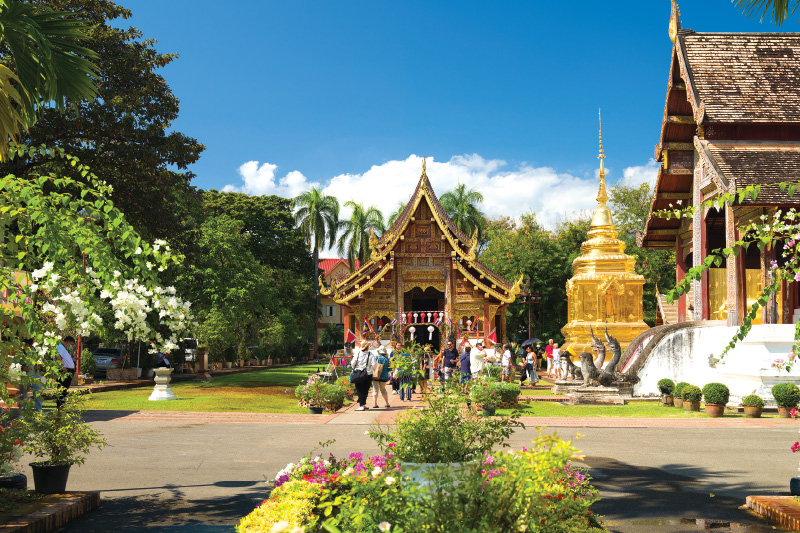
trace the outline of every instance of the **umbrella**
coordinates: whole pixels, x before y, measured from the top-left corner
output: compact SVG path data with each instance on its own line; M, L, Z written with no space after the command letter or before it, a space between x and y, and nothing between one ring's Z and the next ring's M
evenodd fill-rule
M542 342L540 339L536 338L532 338L525 341L520 345L523 349L529 345L532 345L537 344Z

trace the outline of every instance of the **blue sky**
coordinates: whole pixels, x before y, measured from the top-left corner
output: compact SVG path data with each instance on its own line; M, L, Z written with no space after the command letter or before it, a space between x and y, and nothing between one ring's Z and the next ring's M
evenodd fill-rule
M483 1L233 1L225 5L199 0L120 0L134 15L126 23L137 27L164 52L177 52L181 57L161 71L181 102L181 114L173 127L202 141L208 147L193 169L198 187L289 195L319 181L343 202L351 198L392 210L398 201L406 199L419 175L419 155L432 158L428 173L439 194L460 180L469 182L487 196L486 211L494 216L535 209L546 222L593 206L597 149L597 108L603 107L603 131L610 182L626 178L631 184L654 175L653 148L659 136L672 45L667 36L669 0L599 2ZM727 0L681 0L683 26L700 31L776 31L772 24L748 20ZM780 31L799 31L793 20Z

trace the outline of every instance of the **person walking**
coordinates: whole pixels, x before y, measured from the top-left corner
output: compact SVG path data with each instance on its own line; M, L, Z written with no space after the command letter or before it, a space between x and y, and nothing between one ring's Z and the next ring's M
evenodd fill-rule
M545 350L546 369L548 377L552 377L551 373L553 365L553 339L549 339L548 344Z
M373 370L377 370L377 365L382 365L380 372L377 376L373 372L373 389L372 393L374 402L373 408L378 408L378 395L381 394L384 400L385 406L387 409L390 407L387 388L387 383L389 380L389 370L390 362L385 347L380 347L378 351L373 363Z
M560 379L562 375L561 360L559 345L558 343L555 343L553 349L553 366L555 373L556 379Z
M478 377L483 370L484 366L484 362L486 355L486 351L479 349L476 345L476 348L470 352L470 370L472 374L473 379Z
M452 378L453 374L456 369L459 362L459 356L458 351L454 348L454 344L452 340L448 340L446 344L446 348L443 349L441 355L443 360L442 364L444 371L444 379L448 380Z
M430 346L425 346L420 363L420 375L419 379L420 391L421 394L427 394L428 380L432 378L434 359Z
M66 397L74 375L75 369L75 365L69 350L75 343L73 336L67 336L56 346L57 353L55 360L61 364L60 374L60 378L56 380L57 384L56 397L56 404L59 411L66 401Z
M501 360L502 367L502 371L501 382L508 381L510 384L513 380L513 372L514 366L513 357L511 353L510 348L508 344L504 344L502 348L503 348L503 352Z
M405 370L413 368L413 360L410 353L405 352L398 354L399 368L399 374L398 376L400 401L411 401L414 386L413 377L410 370Z
M361 344L361 349L355 354L351 360L351 365L353 372L363 370L367 372L367 378L361 382L353 384L358 394L357 401L359 406L355 411L363 411L367 409L366 402L372 382L372 359L370 353L370 342L365 342Z
M532 386L539 380L538 375L536 371L537 362L536 361L536 356L532 345L526 346L525 363L525 371L527 375L529 385Z
M471 368L471 346L467 343L464 347L464 352L459 356L461 379L461 383L465 384L472 379Z

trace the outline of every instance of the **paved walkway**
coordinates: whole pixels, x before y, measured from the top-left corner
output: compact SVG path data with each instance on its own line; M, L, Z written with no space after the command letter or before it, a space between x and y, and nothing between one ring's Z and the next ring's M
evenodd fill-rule
M66 532L226 532L268 495L265 481L273 478L277 471L317 447L319 453L341 456L354 451L377 454L378 448L364 431L373 421L390 422L401 412L418 404L391 398L392 408L357 412L354 405L335 414L315 415L247 413L195 413L160 411L90 411L86 418L107 437L109 447L92 453L85 466L72 468L68 490L102 490L102 508L62 529ZM602 498L594 510L606 518L610 531L621 533L668 533L709 528L719 531L777 531L740 507L748 494L788 494L788 481L796 473L797 459L788 448L797 438L798 421L778 419L752 419L552 418L529 417L524 419L527 429L517 431L509 441L516 450L531 443L540 425L578 443ZM334 443L322 449L321 443L334 439Z

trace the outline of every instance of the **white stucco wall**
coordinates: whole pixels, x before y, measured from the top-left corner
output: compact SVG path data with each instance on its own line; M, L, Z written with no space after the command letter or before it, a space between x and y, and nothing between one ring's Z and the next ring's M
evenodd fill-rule
M656 382L663 378L670 378L676 382L683 381L702 387L709 382L720 382L728 386L731 392L731 404L738 404L744 396L755 393L762 397L768 405L774 405L770 387L780 382L789 381L800 385L800 364L796 365L791 372L780 371L772 367L776 359L786 359L791 350L795 330L794 325L755 325L746 338L738 343L715 368L709 367L709 358L712 354L718 356L734 335L738 328L723 326L693 327L677 330L665 336L654 348L639 374L640 381L634 387L634 396L660 395Z

